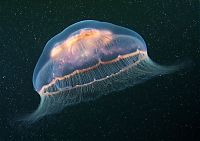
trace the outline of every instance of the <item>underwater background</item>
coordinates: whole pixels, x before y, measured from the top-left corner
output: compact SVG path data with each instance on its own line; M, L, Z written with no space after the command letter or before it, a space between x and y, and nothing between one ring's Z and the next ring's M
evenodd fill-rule
M44 141L48 140L59 141L100 141L105 140L126 141L181 141L185 140L200 141L200 62L200 0L151 0L89 0L85 1L81 0L36 1L18 0L9 1L0 1L0 91L0 141L16 141L38 140ZM149 80L144 83L104 96L94 101L83 103L77 105L66 107L61 113L44 117L44 118L32 125L26 126L19 124L16 119L25 114L30 113L36 109L40 101L40 97L34 90L32 83L32 76L34 68L44 47L48 40L70 25L76 22L89 19L105 21L131 29L139 33L144 39L147 45L148 54L152 60L162 65L169 65L191 60L186 69L172 74L166 75Z

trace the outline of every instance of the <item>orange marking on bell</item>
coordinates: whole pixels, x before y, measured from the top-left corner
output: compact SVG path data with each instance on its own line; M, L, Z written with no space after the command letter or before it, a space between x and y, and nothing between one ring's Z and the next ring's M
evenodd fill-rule
M55 47L54 47L51 52L51 57L54 58L60 54L61 53L63 49L59 46Z
M105 45L110 43L112 39L112 33L110 31L106 30L88 29L83 29L85 30L81 30L80 33L70 37L64 41L64 42L57 46L52 49L51 54L51 58L55 58L61 53L65 50L71 51L73 50L72 47L79 47L81 46L76 44L80 42L82 42L83 43L85 47L89 48L92 47L96 48L99 47L98 45L94 45L97 43L94 41L100 41L105 47ZM103 46L99 46L101 47L103 47Z

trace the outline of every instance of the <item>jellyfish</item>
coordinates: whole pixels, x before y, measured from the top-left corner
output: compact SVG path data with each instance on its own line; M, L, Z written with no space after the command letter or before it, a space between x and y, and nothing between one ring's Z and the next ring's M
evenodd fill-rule
M103 95L106 95L114 91L118 91L138 84L157 76L171 73L179 69L179 66L162 66L154 62L149 58L145 41L139 34L134 31L127 28L116 25L106 22L91 20L84 20L71 25L48 41L35 67L32 80L34 88L40 96L41 100L37 110L25 117L25 121L34 122L46 115L57 113L64 109L67 106L97 99Z

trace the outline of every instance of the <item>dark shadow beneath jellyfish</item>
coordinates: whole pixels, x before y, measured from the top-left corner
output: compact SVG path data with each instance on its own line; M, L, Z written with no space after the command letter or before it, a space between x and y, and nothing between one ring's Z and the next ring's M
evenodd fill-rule
M103 95L107 95L111 92L120 90L143 82L153 77L160 75L171 73L179 69L180 66L168 66L170 67L161 66L153 62L148 56L146 45L142 37L137 33L129 29L115 25L110 23L91 20L86 20L74 24L68 27L63 31L51 39L46 45L35 68L33 76L33 84L35 89L39 94L41 98L40 104L37 110L23 119L28 122L32 123L46 115L52 114L61 111L64 107L86 101L93 100Z

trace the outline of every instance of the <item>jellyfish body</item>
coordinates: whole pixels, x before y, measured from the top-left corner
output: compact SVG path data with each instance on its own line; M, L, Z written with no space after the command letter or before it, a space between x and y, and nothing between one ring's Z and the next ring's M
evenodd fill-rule
M106 95L113 91L117 91L136 84L144 82L144 81L156 76L166 74L177 70L177 66L167 67L161 66L153 62L148 56L145 42L139 34L129 29L109 23L90 20L86 20L74 24L68 27L63 31L51 39L46 45L35 68L33 76L33 83L35 90L39 93L41 100L39 107L36 111L26 117L26 121L35 121L46 115L55 113L61 111L64 107L86 101L93 100L103 95Z

